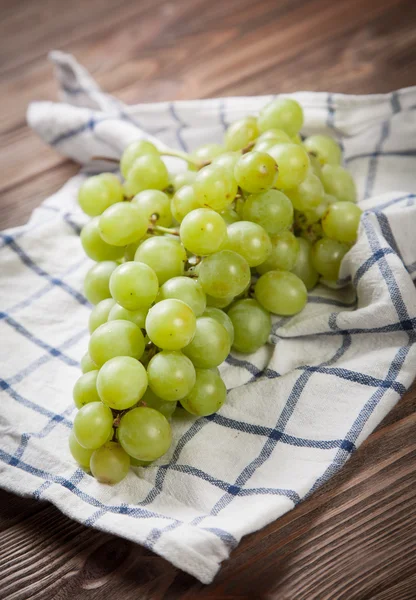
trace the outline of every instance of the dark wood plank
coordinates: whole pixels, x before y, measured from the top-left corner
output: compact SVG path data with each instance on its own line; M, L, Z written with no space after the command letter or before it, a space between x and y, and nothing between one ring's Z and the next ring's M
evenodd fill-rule
M74 53L104 88L128 103L229 95L247 95L304 89L354 93L378 93L414 84L416 61L416 3L412 0L309 0L212 0L88 0L37 0L2 0L0 7L0 95L3 99L0 118L0 172L0 228L21 224L43 199L58 189L79 167L45 146L25 125L26 104L35 99L56 100L56 86L45 54L53 47ZM303 504L263 530L245 538L212 585L206 587L141 547L71 521L50 505L0 492L0 599L100 599L135 600L217 598L316 600L415 600L416 572L413 559L416 542L416 415L416 388L408 393L340 473Z

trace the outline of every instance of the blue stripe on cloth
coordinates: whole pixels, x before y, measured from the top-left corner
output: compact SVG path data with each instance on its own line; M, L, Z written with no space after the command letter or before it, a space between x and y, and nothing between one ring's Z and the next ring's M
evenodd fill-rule
M342 379L370 387L374 387L390 389L391 388L400 395L405 394L406 389L402 384L388 378L384 380L355 371L350 371L352 370L336 367L331 368L323 366L301 366L296 369L308 372L315 372L323 374L332 375Z
M388 201L382 204L380 204L373 208L368 211L369 212L377 214L377 213L382 211L389 207L400 203L401 202L415 200L416 198L416 194L411 193Z
M63 142L68 140L81 134L88 130L92 131L97 123L104 121L108 119L108 117L96 118L95 119L92 115L89 120L81 125L77 127L64 132L51 139L48 143L52 146L56 146Z
M274 428L279 432L283 432L297 405L299 399L308 382L312 375L312 371L305 371L297 379ZM269 458L276 446L281 436L277 435L273 435L268 438L258 456L246 466L237 478L235 482L235 486L242 488L260 466ZM347 351L351 344L351 338L347 335L343 335L343 339L341 345L332 358L325 362L320 366L329 365L338 360ZM211 514L217 514L227 506L229 505L233 498L233 495L229 493L224 494L212 509Z
M219 98L218 112L220 123L224 129L224 133L226 131L229 125L226 120L225 115L225 99L223 98Z
M52 419L58 416L57 414L27 399L22 396L16 391L4 380L0 378L0 390L7 391L12 398L24 406L44 416L48 417ZM69 420L63 419L62 422L64 424L68 427L72 427L72 424Z
M300 447L305 447L321 449L332 449L337 448L343 445L345 441L340 439L332 440L317 440L301 438L287 434L274 428L238 421L224 416L218 413L213 414L203 418L209 421L212 421L221 426L251 434L258 436L273 437L277 437L282 443Z
M87 306L88 302L84 296L59 278L54 277L49 274L32 260L27 254L16 242L11 236L0 233L0 235L8 246L10 248L14 251L23 263L39 276L43 277L53 284L59 287L68 293L80 303Z
M62 361L71 366L77 366L80 364L70 357L66 355L61 351L57 348L51 346L28 331L25 327L6 314L0 312L0 320L2 319L20 334L30 341L41 348L46 351L53 356L61 359Z
M169 110L171 115L178 125L176 129L176 136L178 143L182 149L187 152L188 150L187 145L182 136L182 132L186 127L186 125L181 118L177 114L175 105L172 101L169 105Z
M38 468L18 459L15 467L32 475L58 485L66 489L88 504L95 507L105 509L105 512L109 512L117 514L125 514L134 518L155 518L165 520L174 521L180 525L182 522L171 517L136 506L129 506L111 505L105 504L78 488L76 484L72 483L69 479ZM13 461L14 456L0 448L0 460L9 465Z
M226 359L226 362L232 366L244 368L245 369L254 376L254 380L259 378L263 376L269 378L275 378L281 376L277 372L273 370L268 368L260 369L250 362L244 359L238 358L230 354Z
M332 130L340 146L343 156L345 151L343 141L341 136L335 124L335 120L336 112L335 108L333 94L328 92L327 97L327 110L328 114L326 122L327 126Z
M8 309L7 313L0 313L0 320L4 318L10 314L27 307L31 305L36 300L42 297L52 290L54 286L53 284L47 284L41 289L26 298L22 301L14 305ZM83 259L70 267L62 274L65 276L72 274L77 271L78 268L85 264L89 260L85 256Z
M47 489L53 485L51 481L46 481L39 486L33 493L34 498L40 499L42 495ZM77 469L70 478L69 481L75 485L78 485L85 475L85 472L81 468L77 468Z
M363 263L360 266L357 270L354 277L353 282L354 287L357 287L359 281L368 270L387 254L393 254L393 250L390 248L380 248L375 252Z
M383 326L370 328L354 328L342 330L342 329L335 331L328 331L314 332L303 336L304 337L315 336L332 336L342 334L356 335L372 333L388 333L411 330L416 328L416 318L412 318ZM291 336L285 336L275 333L274 335L280 339L292 339ZM297 368L300 370L304 368L303 366ZM303 337L302 336L300 335L296 337Z
M68 224L75 233L79 236L81 232L82 227L80 226L72 220L72 216L71 213L65 213L63 216L64 221Z
M367 176L365 185L364 196L365 199L370 197L373 191L376 178L378 163L378 158L383 150L384 143L388 138L390 134L390 120L387 120L382 123L380 137L374 152L370 157ZM390 97L391 110L393 115L400 111L400 105L397 93L393 92Z
M55 427L60 423L62 423L67 426L67 421L66 417L73 412L74 406L71 401L71 405L64 410L61 414L55 414L39 432L26 432L21 435L20 443L14 454L13 460L9 463L13 466L22 458L25 451L31 438L42 439L52 432Z
M348 164L356 160L367 158L390 157L388 156L397 157L416 157L416 149L407 149L409 150L385 151L377 151L370 153L361 153L350 156L344 160Z
M380 228L384 238L395 253L401 258L401 255L399 250L391 228L386 215L381 212L376 213L376 217L379 223Z
M7 380L7 383L11 386L21 381L36 370L41 366L50 361L54 357L49 352L38 359L34 361L25 367L23 369ZM88 329L83 329L72 336L61 345L57 349L61 351L71 347L80 340L88 335ZM79 367L80 365L77 361L74 366Z
M377 170L378 157L382 149L383 144L388 137L390 132L390 122L391 121L387 120L382 123L381 127L381 131L380 138L377 144L374 152L369 156L369 160L368 171L366 179L366 183L364 191L364 199L369 198L372 194L374 186Z
M327 298L310 294L308 296L308 302L319 304L325 304L331 306L335 306L345 308L351 308L355 307L357 303L357 298L349 302L345 302L339 299Z
M395 355L391 363L385 380L392 384L388 386L380 385L363 407L359 413L346 436L349 441L355 444L358 438L375 409L387 391L387 389L394 388L392 382L396 382L411 347L416 342L416 331L413 329L406 329L408 337L408 344L401 346ZM383 260L378 263L381 274L388 289L393 303L400 318L404 316L407 322L411 320L408 314L402 298L393 272L386 258L383 256ZM326 470L322 476L318 478L308 494L308 496L312 493L339 470L344 464L346 457L341 448L337 453L333 461ZM381 247L371 222L366 219L364 225L366 234L373 252L375 252ZM396 392L401 395L406 391L405 387L400 384L400 392Z

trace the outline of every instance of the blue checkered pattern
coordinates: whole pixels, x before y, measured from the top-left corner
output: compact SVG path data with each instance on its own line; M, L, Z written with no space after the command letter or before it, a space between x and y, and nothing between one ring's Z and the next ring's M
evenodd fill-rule
M0 460L1 484L10 491L49 500L72 518L143 544L207 584L242 536L269 523L298 504L337 471L411 385L416 372L416 293L412 279L416 273L415 209L416 136L416 88L382 96L362 97L307 93L295 94L306 110L305 132L332 132L343 146L346 162L357 181L364 213L358 241L344 259L340 275L341 289L333 290L320 286L311 292L307 309L293 318L275 318L269 344L250 357L233 352L221 368L228 390L228 402L219 413L199 420L185 414L173 420L174 443L168 455L147 469L133 469L124 482L114 487L103 486L75 466L67 448L67 436L74 414L71 391L79 372L79 359L87 348L89 308L82 291L82 281L91 262L83 256L78 236L85 219L76 204L76 192L85 175L103 167L89 161L93 155L119 156L126 143L143 136L187 151L204 142L220 141L228 122L255 112L271 98L239 98L127 106L102 92L88 74L68 55L53 53L64 104L38 103L29 107L29 123L54 148L84 164L83 171L37 209L27 225L0 234L0 376L1 413ZM174 158L168 168L179 168Z

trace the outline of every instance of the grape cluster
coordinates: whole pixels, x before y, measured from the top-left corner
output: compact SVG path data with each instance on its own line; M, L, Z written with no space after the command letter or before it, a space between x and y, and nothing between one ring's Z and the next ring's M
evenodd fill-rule
M81 242L86 254L96 262L85 276L85 295L94 306L89 319L90 338L88 352L81 361L83 375L76 382L72 396L78 409L68 445L75 460L99 481L114 484L125 478L130 466L146 466L166 453L172 441L170 421L178 407L196 416L207 416L219 410L226 399L226 388L217 369L232 349L250 354L266 343L270 333L272 314L288 316L301 312L307 301L307 293L320 280L334 286L342 259L356 239L360 215L353 178L341 165L341 147L329 136L315 135L302 139L303 112L300 105L292 99L278 99L265 106L257 118L249 116L232 124L225 133L224 145L206 144L190 155L174 151L160 152L151 142L140 140L126 147L119 167L124 181L109 172L86 179L79 192L79 205L91 219L81 231ZM175 155L187 161L188 169L171 176L161 156Z

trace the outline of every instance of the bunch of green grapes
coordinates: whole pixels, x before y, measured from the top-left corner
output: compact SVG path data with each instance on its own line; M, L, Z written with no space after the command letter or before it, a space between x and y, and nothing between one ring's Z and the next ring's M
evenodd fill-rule
M292 99L278 99L265 106L257 118L248 117L231 124L225 135L224 144L206 144L190 155L173 151L162 152L146 139L127 146L119 162L122 179L108 172L86 179L79 192L79 205L91 218L80 234L85 253L95 262L85 277L85 296L94 305L89 320L90 338L88 351L81 361L83 375L76 382L72 396L78 409L69 441L72 457L100 482L114 484L126 477L130 466L146 466L169 451L172 439L171 422L178 408L196 416L207 416L219 410L226 399L226 388L218 370L232 348L239 353L253 353L268 341L272 314L290 316L300 312L307 302L307 293L321 279L331 286L337 279L342 258L356 239L360 216L353 179L341 165L341 151L336 141L326 135L314 135L302 140L303 111L300 105ZM189 168L178 175L169 175L162 155L175 155L185 160Z

